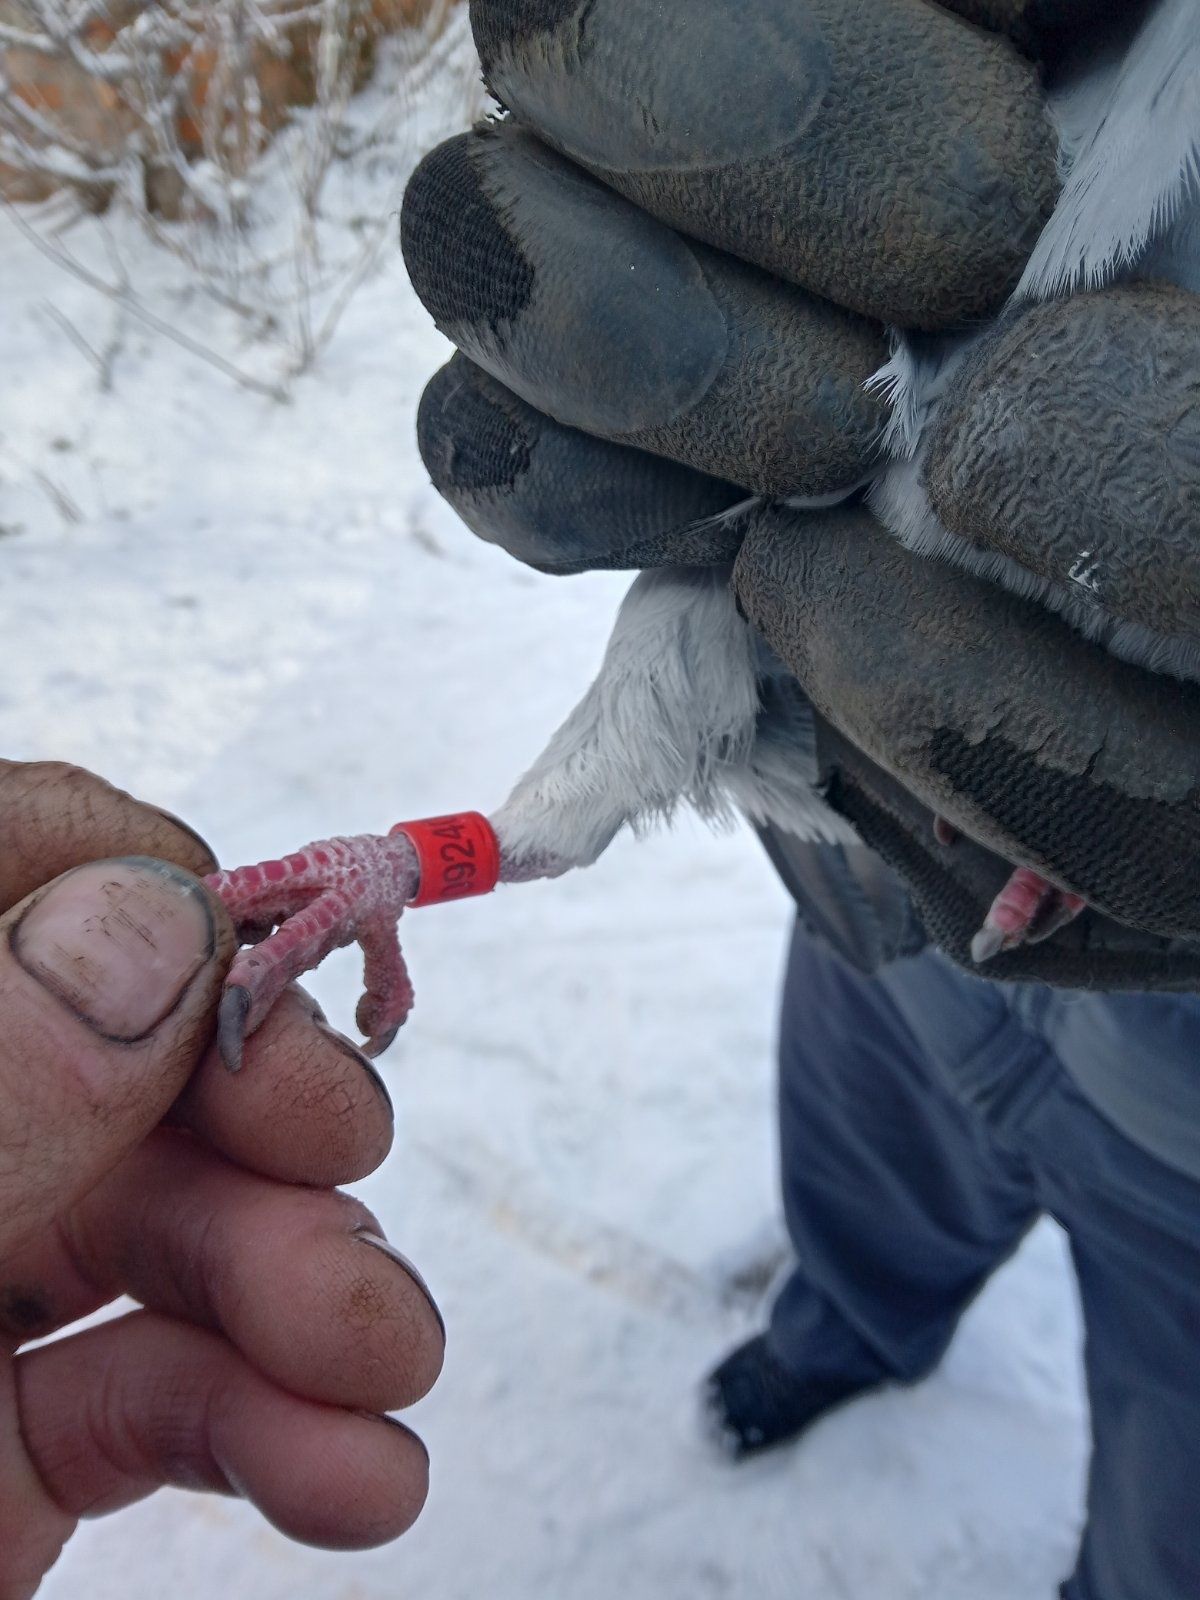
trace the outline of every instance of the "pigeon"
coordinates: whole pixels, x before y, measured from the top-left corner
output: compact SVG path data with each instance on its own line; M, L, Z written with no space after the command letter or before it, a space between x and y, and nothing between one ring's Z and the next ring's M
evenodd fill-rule
M623 604L598 678L500 809L397 824L387 833L329 840L209 879L246 941L227 977L218 1031L230 1068L283 989L340 946L359 943L366 967L358 1023L374 1055L388 1048L414 1003L396 927L403 911L589 866L624 827L641 830L687 804L709 820L740 814L804 840L871 843L907 876L927 929L958 960L998 977L1165 988L1200 981L1200 0L1085 6L1075 0L804 0L747 0L736 39L703 80L671 66L670 29L729 28L718 0L472 0L472 23L501 117L431 153L414 174L401 221L405 257L419 295L461 353L429 384L417 425L432 479L471 529L543 571L642 567ZM739 52L757 51L746 70L778 92L739 89ZM948 106L970 124L970 146L944 135ZM830 233L830 207L851 205L855 226ZM642 101L653 78L673 114ZM692 156L703 94L704 160ZM470 248L446 251L446 227ZM644 50L629 68L630 31Z

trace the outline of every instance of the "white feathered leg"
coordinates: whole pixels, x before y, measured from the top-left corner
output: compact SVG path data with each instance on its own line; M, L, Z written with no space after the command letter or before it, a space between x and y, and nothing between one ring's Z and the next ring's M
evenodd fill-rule
M758 651L754 636L736 610L727 569L664 568L640 575L623 604L599 674L588 693L492 821L502 845L505 881L552 875L594 862L624 825L640 829L670 817L685 802L711 822L728 821L739 810L759 820L775 820L803 838L844 841L855 836L815 793L815 753L760 720Z
M511 883L553 876L594 861L624 825L641 828L688 802L705 818L725 821L738 807L758 819L777 821L805 839L846 840L855 836L816 795L816 753L794 716L764 714L759 701L757 644L732 601L728 571L673 569L640 576L625 601L596 683L492 822L500 847L500 881ZM412 1006L413 994L395 926L422 886L421 864L409 834L402 827L389 834L319 841L283 859L216 875L209 881L239 927L278 926L261 944L240 953L230 970L221 1007L220 1046L228 1066L240 1066L246 1036L261 1022L287 984L320 962L330 950L355 941L364 950L366 990L357 1015L374 1054L386 1049ZM460 863L466 854L460 831L454 835Z

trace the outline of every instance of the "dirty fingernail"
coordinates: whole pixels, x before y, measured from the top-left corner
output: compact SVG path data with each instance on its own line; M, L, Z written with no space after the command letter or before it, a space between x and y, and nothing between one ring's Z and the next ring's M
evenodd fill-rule
M312 995L305 989L297 987L295 991L302 1003L308 1007L310 1015L316 1022L327 1025L327 1019L326 1012Z
M383 1102L391 1121L395 1120L394 1104L382 1078L367 1055L344 1036L331 1027L322 1016L314 1018L315 1024L323 1036L338 1050L351 1059L366 1076Z
M17 961L50 995L95 1032L116 1043L133 1043L153 1033L178 1007L195 979L215 954L216 932L211 906L196 879L167 864L142 857L89 864L64 876L32 903L10 933L11 948Z
M419 1447L425 1456L427 1467L430 1463L430 1456L428 1447L423 1439L411 1428L397 1418L386 1413L376 1413L360 1410L356 1413L364 1420L384 1424L398 1430Z
M439 1308L424 1278L412 1262L389 1242L368 1227L357 1229L353 1236L358 1241L381 1253L403 1270L422 1293L438 1322L444 1343L446 1336L446 1326Z
M206 859L206 870L216 870L217 859L206 839L189 824L173 812L161 807L149 807L173 827L193 841Z

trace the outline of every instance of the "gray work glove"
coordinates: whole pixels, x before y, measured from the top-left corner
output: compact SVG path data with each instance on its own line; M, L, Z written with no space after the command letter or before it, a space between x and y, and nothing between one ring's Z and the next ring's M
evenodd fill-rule
M1072 983L1193 984L1200 970L1200 689L1089 644L1075 623L1142 660L1191 673L1200 661L1196 554L1200 524L1200 299L1168 285L1126 285L1001 314L1059 197L1060 181L1040 68L1133 9L1080 0L703 0L472 0L471 16L487 79L510 117L440 146L417 169L404 205L404 258L421 298L462 353L431 382L418 419L422 452L436 484L474 530L545 571L733 561L739 606L802 686L821 718L828 797L907 878L929 932L959 960L1012 862L1034 868L1096 909L1049 941L1000 955L988 971ZM887 398L867 381L889 361L889 328L933 338L992 321L994 330L966 352L928 427L917 462L922 503L981 569L978 576L909 552L850 497L886 474ZM934 843L935 814L967 836L953 849Z

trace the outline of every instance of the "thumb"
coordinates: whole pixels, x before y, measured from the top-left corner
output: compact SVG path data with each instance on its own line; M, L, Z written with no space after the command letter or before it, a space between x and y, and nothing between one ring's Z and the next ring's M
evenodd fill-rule
M85 865L65 874L0 918L0 1260L64 1212L139 1143L166 1113L190 1074L212 1032L219 988L235 944L228 918L193 876L164 862L134 857Z

